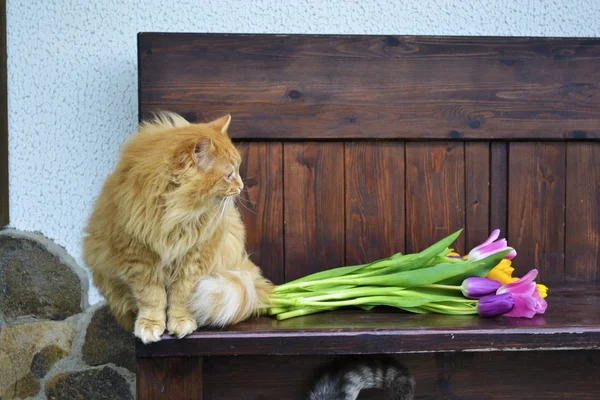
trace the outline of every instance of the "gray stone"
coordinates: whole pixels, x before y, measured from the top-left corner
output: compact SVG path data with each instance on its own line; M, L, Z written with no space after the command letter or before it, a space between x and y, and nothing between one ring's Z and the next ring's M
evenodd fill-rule
M68 354L65 350L53 344L44 348L36 354L35 354L31 363L30 370L33 375L37 378L40 379L44 377L56 362L60 360Z
M105 367L98 369L90 369L82 371L58 374L45 384L45 394L49 400L62 400L66 399L73 400L120 400L133 399L129 384L123 376L113 369L109 367Z
M48 319L61 320L82 311L82 287L80 277L67 265L38 242L30 239L0 235L0 310L7 322L13 321L19 317L30 316Z
M113 363L135 372L136 368L135 351L135 342L133 334L124 331L114 318L107 306L102 306L96 310L87 329L85 340L82 351L82 355L83 361L90 365L94 366L109 363Z
M14 399L23 399L34 396L39 392L40 388L40 383L32 373L29 373L23 377L12 386L9 389L2 398L3 400Z
M7 398L7 393L16 394L15 385L25 387L31 382L31 378L37 379L32 370L41 373L42 369L49 369L56 361L69 353L75 336L75 329L70 323L63 321L46 321L12 326L4 326L0 334L0 397ZM41 358L46 359L43 365L33 366L36 357L39 363ZM44 356L37 356L41 351Z

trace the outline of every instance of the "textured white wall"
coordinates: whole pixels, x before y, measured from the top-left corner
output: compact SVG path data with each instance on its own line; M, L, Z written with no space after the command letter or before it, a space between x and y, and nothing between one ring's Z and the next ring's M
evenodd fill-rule
M600 0L364 0L360 1L292 0L149 1L141 0L7 0L8 48L10 225L20 230L39 231L63 246L81 264L81 235L89 212L103 181L115 162L119 147L135 127L137 106L136 35L139 31L218 32L235 33L301 33L535 36L579 36L592 37L600 35ZM100 300L96 290L90 290L90 303Z

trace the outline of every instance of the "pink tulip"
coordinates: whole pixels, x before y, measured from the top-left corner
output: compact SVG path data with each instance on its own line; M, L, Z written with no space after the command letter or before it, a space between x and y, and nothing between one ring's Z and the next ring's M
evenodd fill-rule
M538 270L534 269L530 271L523 277L517 281L502 286L496 293L497 295L506 293L510 293L512 295L515 305L512 310L503 315L510 317L522 317L531 318L537 314L543 314L547 307L547 302L543 299L542 299L534 281L538 274Z
M505 258L509 260L515 257L517 253L514 249L508 246L506 239L495 241L499 237L500 233L500 229L495 229L490 235L486 241L480 245L474 248L469 252L468 256L468 260L473 261L480 260L499 252L510 250L510 251Z

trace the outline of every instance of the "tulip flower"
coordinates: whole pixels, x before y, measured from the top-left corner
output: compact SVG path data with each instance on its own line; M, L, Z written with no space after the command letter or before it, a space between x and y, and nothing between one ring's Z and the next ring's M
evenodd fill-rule
M497 290L502 286L499 282L492 280L484 278L476 277L469 277L462 282L461 289L463 294L466 298L471 299L479 299L485 296L496 293Z
M451 258L461 259L462 258L459 253L453 252L449 252L451 253L448 253L446 257Z
M483 317L493 317L505 314L510 312L514 308L515 304L513 297L510 293L504 293L502 294L485 296L478 300L477 309L478 314Z
M515 304L513 308L504 315L511 317L522 317L531 318L537 314L543 314L547 307L547 302L542 298L538 289L534 281L538 274L537 270L533 269L522 278L515 282L504 285L497 291L497 295L506 294L510 294L513 298Z
M504 251L509 250L510 251L505 258L510 260L516 256L516 251L512 248L507 245L506 239L497 240L500 234L500 229L495 229L490 235L486 241L480 245L474 248L469 252L468 256L468 260L473 261L483 259L493 254Z
M514 268L511 265L511 260L504 259L486 275L487 280L488 279L494 280L498 282L502 285L514 282L520 279L512 277L512 273L514 272Z
M515 269L511 267L511 260L504 259L486 275L486 278L492 280L496 281L503 285L515 282L519 280L519 278L511 276ZM543 299L547 297L548 288L542 284L536 284L539 293L541 298Z
M497 240L500 234L499 230L494 230L486 241L472 250L467 256L462 256L448 247L457 239L461 231L456 232L418 253L408 254L397 253L390 257L374 261L368 264L345 266L317 272L275 287L270 296L271 304L268 313L280 320L333 310L343 307L355 307L368 311L378 306L388 306L415 313L435 313L455 315L479 314L484 317L503 315L514 317L531 317L537 313L544 313L548 304L542 298L546 296L547 288L534 282L538 271L532 271L522 279L512 277L513 270L510 260L517 254L504 239Z
M548 288L545 285L541 284L536 284L536 287L538 291L541 298L544 299L547 297Z

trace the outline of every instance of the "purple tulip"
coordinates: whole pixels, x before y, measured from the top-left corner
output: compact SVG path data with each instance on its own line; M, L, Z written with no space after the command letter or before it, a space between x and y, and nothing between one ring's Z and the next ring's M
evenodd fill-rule
M462 282L461 289L463 294L466 298L471 299L479 299L483 297L491 294L495 294L498 289L502 286L499 282L492 280L484 278L478 277L469 277Z
M485 242L471 250L468 255L468 260L473 261L480 260L497 253L502 252L506 250L510 250L510 251L505 258L510 260L516 256L516 251L512 248L507 245L506 239L497 240L500 234L500 230L496 229L491 234Z
M534 281L538 274L537 270L533 269L519 280L502 286L497 292L498 295L504 295L508 294L512 296L514 303L514 308L505 315L509 317L522 317L531 318L537 314L543 314L546 310L547 306L547 302L541 297L535 281Z
M483 317L493 317L501 315L507 313L511 311L515 305L515 301L510 293L505 293L497 295L491 295L485 296L478 300L477 309L478 314Z

